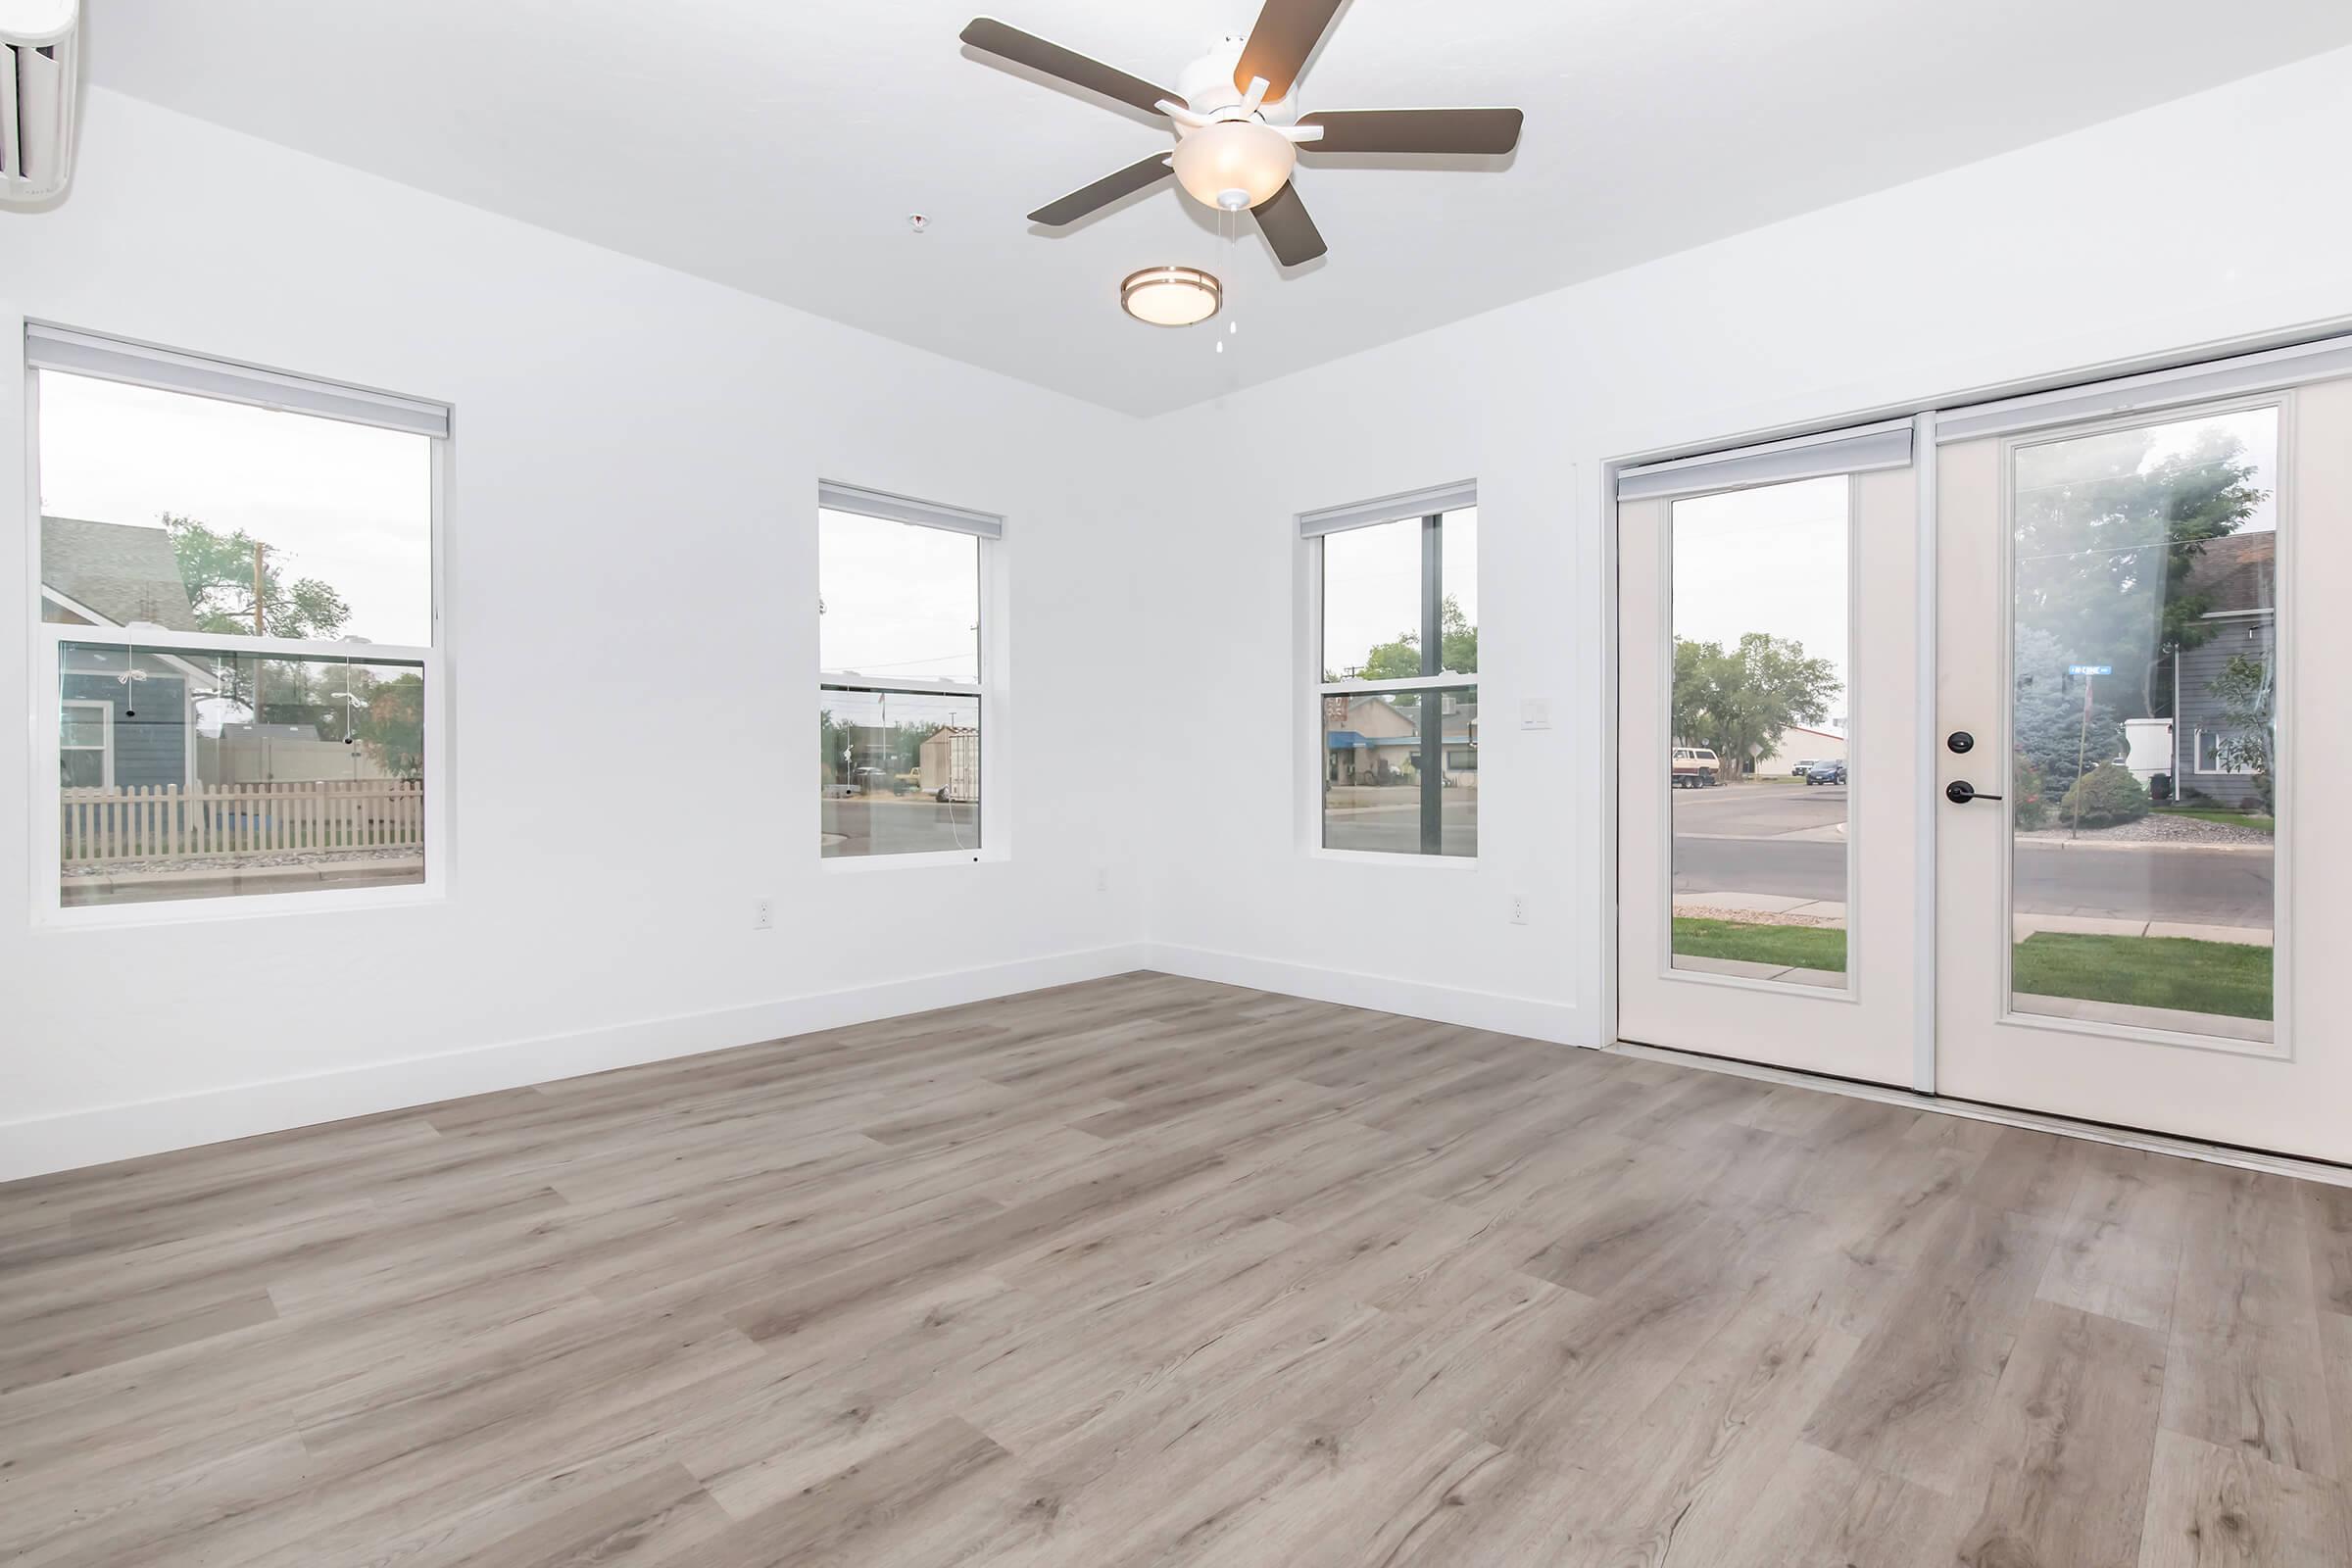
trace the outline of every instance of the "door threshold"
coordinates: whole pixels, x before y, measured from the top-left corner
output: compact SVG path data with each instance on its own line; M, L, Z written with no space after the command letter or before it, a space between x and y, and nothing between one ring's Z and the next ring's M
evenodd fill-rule
M1636 1057L1955 1116L2352 1189L2352 1166L1930 1094L1864 1081L1778 1067L1726 1056L1619 1040L1601 1049Z

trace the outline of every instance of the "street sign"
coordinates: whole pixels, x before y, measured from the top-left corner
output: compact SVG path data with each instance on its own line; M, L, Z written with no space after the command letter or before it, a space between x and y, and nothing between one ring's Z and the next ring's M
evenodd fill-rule
M2078 663L2069 665L2069 675L2111 675L2114 667L2110 664L2087 664Z

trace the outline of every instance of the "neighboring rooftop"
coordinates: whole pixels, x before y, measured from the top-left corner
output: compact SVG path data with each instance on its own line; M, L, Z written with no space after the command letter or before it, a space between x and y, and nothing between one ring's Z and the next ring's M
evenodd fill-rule
M2277 534L2275 529L2235 534L2205 543L2182 584L2184 594L2210 597L2206 614L2231 614L2273 610L2276 602L2277 566Z
M47 516L41 518L42 586L116 626L144 620L177 631L199 631L169 534L160 527Z

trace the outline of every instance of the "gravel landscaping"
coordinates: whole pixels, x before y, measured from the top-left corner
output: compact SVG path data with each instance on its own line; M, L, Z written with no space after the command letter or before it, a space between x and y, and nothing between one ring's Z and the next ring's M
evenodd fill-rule
M411 846L373 850L291 851L282 853L123 860L63 866L62 875L65 880L127 876L231 874L277 868L320 869L387 862L421 860L416 847Z
M2079 842L2178 844L2191 846L2245 845L2268 847L2275 845L2275 834L2248 827L2219 823L2192 817L2154 813L2135 821L2100 828L2084 827L2079 836ZM2062 841L2078 838L2061 822L2039 829L2017 833L2020 842Z
M1816 928L1843 926L1841 917L1715 907L1678 903L1673 907L1674 919L1697 919L1739 924Z

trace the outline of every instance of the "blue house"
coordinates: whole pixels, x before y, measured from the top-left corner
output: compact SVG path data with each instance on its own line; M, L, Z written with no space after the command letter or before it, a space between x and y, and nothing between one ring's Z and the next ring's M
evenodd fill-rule
M61 782L68 787L193 784L196 774L194 703L214 690L212 671L184 658L107 646L68 644L60 688ZM168 532L155 527L44 516L42 528L41 615L46 623L115 627L150 625L172 631L199 631Z

